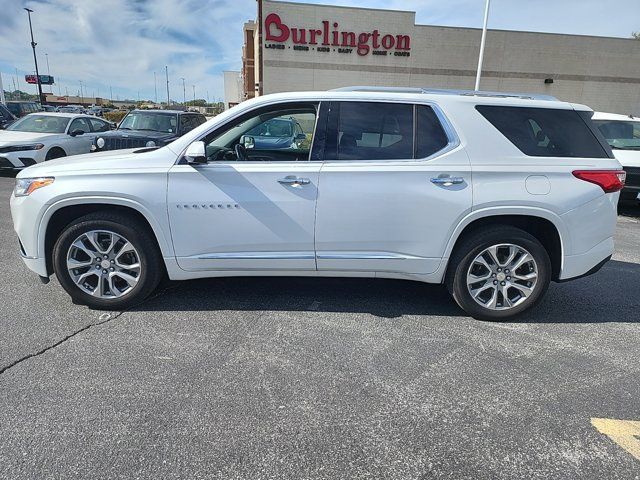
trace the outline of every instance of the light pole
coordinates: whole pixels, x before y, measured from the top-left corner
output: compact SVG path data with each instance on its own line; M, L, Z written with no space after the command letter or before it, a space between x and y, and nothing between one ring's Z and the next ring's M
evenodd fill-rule
M83 85L82 80L79 80L80 88L81 101L80 102L82 105L84 102L84 98Z
M40 103L46 103L42 101L43 94L42 96L42 87L40 81L36 53L36 47L37 43L34 40L32 27L31 18L30 14L34 12L31 9L24 7L28 14L29 25L30 29L31 40L31 44L33 52L37 83L39 98Z
M478 91L480 86L480 82L482 66L484 53L486 36L490 4L490 0L486 0L483 28L482 32L480 48L476 78L474 90Z
M158 103L157 88L157 82L156 73L154 70L154 85L155 97L155 101L156 105Z
M20 88L20 84L18 75L18 71L16 67L15 70L15 75L16 79L17 87L18 100L21 100Z
M110 97L109 99L111 104L113 101L112 87L111 84L109 88L110 90Z
M195 89L195 85L192 85L193 89L193 95L194 107L195 105L196 98Z
M165 66L166 79L167 95L167 107L168 107L170 103L169 86L168 67L169 66Z
M48 57L48 53L45 53L47 68L48 75L50 76L50 71Z
M181 77L180 79L182 80L183 86L183 105L187 104L186 103L186 95L185 82L185 78Z

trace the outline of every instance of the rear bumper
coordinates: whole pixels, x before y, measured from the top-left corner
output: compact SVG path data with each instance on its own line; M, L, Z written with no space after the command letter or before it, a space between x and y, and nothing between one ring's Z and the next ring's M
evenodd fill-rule
M576 255L571 255L563 257L563 267L558 281L560 282L572 280L586 276L596 272L610 259L614 251L614 237L609 237L586 252Z

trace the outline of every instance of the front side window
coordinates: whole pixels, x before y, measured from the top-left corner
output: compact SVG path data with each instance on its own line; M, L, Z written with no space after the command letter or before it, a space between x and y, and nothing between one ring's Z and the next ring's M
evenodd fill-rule
M207 157L209 161L305 161L309 159L316 121L318 104L291 104L268 108L248 113L235 122L225 127L223 131L215 131L205 140Z
M573 110L545 108L479 105L475 108L484 117L524 154L529 156L560 157L610 158L608 153L579 113Z
M340 102L339 107L339 112L337 134L337 154L338 160L372 160L409 159L413 158L413 105L407 104L379 103L375 102Z
M61 117L50 115L27 115L6 128L7 130L39 133L64 133L69 122L68 118Z
M630 150L640 150L640 121L602 120L593 120L593 122L613 149Z

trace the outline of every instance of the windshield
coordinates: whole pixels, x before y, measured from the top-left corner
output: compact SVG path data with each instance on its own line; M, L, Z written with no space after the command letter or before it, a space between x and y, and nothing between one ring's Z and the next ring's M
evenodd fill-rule
M602 120L593 120L594 124L596 125L611 147L615 149L632 150L640 149L640 121Z
M67 118L49 115L28 115L17 121L6 129L12 131L18 131L42 133L63 133L65 132L70 119Z
M283 137L291 137L293 133L292 129L293 125L292 121L280 119L270 119L244 134L248 136L260 136Z
M140 112L135 112L127 115L123 120L118 128L120 129L141 130L146 130L170 133L176 133L177 121L177 114L168 114Z

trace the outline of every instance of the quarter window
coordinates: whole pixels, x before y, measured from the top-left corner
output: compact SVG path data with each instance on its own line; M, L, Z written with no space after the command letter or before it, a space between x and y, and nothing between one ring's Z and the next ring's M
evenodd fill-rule
M416 119L416 158L425 158L430 156L442 149L448 144L448 138L439 120L431 107L424 105L418 105Z
M586 122L579 113L573 110L542 108L479 105L475 108L513 144L524 154L530 156L563 157L608 158L609 154Z

